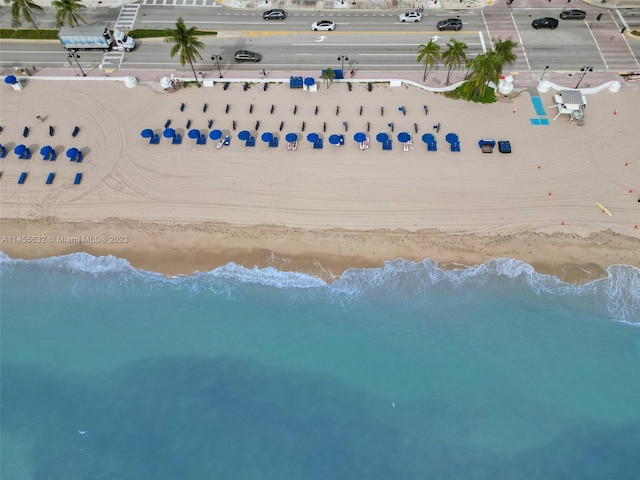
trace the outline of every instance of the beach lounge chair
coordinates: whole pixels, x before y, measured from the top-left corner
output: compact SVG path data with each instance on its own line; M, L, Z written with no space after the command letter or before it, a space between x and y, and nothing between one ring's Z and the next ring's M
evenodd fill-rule
M489 140L483 139L479 141L479 146L481 149L483 153L492 153L496 143L494 140Z
M290 148L294 151L298 150L297 149L298 143L299 142L295 141L293 142L292 143L292 148Z
M177 134L173 137L172 142L172 144L181 144L182 140L182 136L181 134Z
M408 142L404 142L403 145L403 150L404 152L408 152L409 150L409 146Z
M0 158L5 158L7 154L6 148L4 146L0 145Z
M274 147L272 148L278 147L279 140L278 137L273 137L271 141L269 143L269 147Z
M76 155L75 160L77 163L81 163L83 159L83 155L81 151L78 151L77 156Z
M323 140L322 138L318 138L314 143L314 149L322 149L323 147Z
M80 127L76 126L75 127L72 133L72 137L74 137L75 138L78 134L80 130Z
M460 150L460 142L454 142L452 143L451 144L451 151L454 152L459 152Z
M198 145L202 145L206 144L207 139L207 135L205 134L203 134L197 139L196 144Z
M382 149L385 150L392 150L392 141L393 140L389 139L384 142L383 141Z
M229 135L226 135L224 139L223 145L226 146L228 146L230 143L230 139ZM254 138L254 142L255 144L255 140Z
M160 135L158 134L154 134L150 139L150 144L159 144L160 142Z
M57 154L55 150L52 150L49 155L49 160L51 161L55 161L57 158Z
M77 185L81 183L82 178L83 174L81 173L77 173L75 176L74 183L73 181L74 185Z
M498 144L499 148L499 152L505 154L510 154L511 152L511 146L509 141L499 141Z
M45 183L48 185L50 185L52 184L55 177L55 173L54 172L50 172L48 175L48 176Z
M26 172L22 172L19 178L17 183L20 184L24 184L26 180L28 173Z
M245 146L250 147L254 147L255 145L255 138L254 136L250 136L246 141L246 142Z

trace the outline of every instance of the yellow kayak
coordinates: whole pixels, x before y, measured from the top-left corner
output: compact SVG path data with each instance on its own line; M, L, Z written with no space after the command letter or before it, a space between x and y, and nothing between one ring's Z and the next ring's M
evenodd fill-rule
M612 215L610 211L600 203L599 202L595 202L595 205L604 213L611 217Z

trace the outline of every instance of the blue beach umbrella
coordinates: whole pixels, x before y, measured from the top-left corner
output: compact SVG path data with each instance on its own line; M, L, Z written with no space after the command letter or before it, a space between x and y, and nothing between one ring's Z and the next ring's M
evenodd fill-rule
M190 129L188 133L188 137L191 139L198 139L200 136L200 131L197 129Z
M341 140L341 136L337 134L331 134L329 138L329 143L333 145L337 145L339 144Z
M381 132L376 135L376 140L381 143L383 143L387 141L389 137L388 138L388 134L384 132Z
M316 80L312 77L306 77L303 81L304 85L309 86L314 85L315 81Z
M366 134L363 132L359 132L354 135L354 140L357 142L364 142L366 139Z
M22 144L18 144L14 149L14 152L15 154L20 156L21 155L25 152L27 148L26 145Z
M299 136L295 133L291 132L286 134L285 138L287 142L293 142L297 141L298 137Z
M153 135L153 130L148 128L141 131L141 137L144 138L151 138Z
M6 84L13 85L17 83L17 79L14 75L10 75L6 77L5 78L4 80Z
M242 140L240 141L245 141L249 139L251 137L251 133L247 130L243 130L238 133L238 139Z
M79 152L78 148L72 147L66 151L66 155L69 159L73 159L76 158Z
M45 157L49 155L53 149L53 147L48 145L44 145L46 146L41 147L40 152L41 155L45 156Z
M209 134L209 138L212 140L217 140L221 138L222 136L222 131L218 129L213 129Z
M433 135L429 133L424 133L421 138L422 140L425 144L429 144L435 141L435 139Z
M407 132L400 132L397 136L398 141L404 143L409 142L411 138L411 135Z
M264 132L261 136L261 140L266 143L268 143L272 141L273 139L273 133L269 132Z
M318 139L319 137L317 133L311 133L307 135L307 140L312 143L315 143Z
M163 133L164 138L174 138L176 134L175 129L171 128L166 128Z
M448 133L445 137L445 138L448 143L454 143L458 141L458 138L457 134L453 133Z

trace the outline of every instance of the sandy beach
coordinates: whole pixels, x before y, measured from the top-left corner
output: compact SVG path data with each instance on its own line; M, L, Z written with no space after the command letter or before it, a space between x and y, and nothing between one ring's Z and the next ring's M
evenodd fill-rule
M551 125L534 127L529 119L537 117L528 91L489 105L475 105L404 85L375 84L371 93L364 84L319 86L317 93L290 88L287 84L253 84L246 92L239 83L224 91L222 86L165 91L155 83L129 89L117 82L31 80L19 93L5 87L0 108L1 142L9 154L0 161L1 250L12 257L35 258L80 251L98 255L111 254L127 258L134 266L173 275L204 271L232 261L248 267L272 265L280 269L306 271L330 280L350 267L377 267L387 260L432 258L445 267L478 264L495 257L523 259L541 272L553 273L567 281L580 282L603 276L607 266L620 263L640 266L640 136L640 91L637 87L589 95L584 127L569 123L564 115L554 122L553 91L540 96ZM187 123L207 134L209 123L231 137L230 145L217 149L211 140L200 146L187 137ZM165 138L153 146L139 134L147 127L160 134L167 120L185 138L180 146ZM483 154L478 145L479 139L510 140L512 154ZM370 148L361 150L353 135L369 126ZM43 161L39 149L46 144L54 146L59 158L54 162ZM244 129L255 132L256 147L247 147L236 136ZM386 131L393 140L393 151L383 151L375 136ZM30 160L19 160L12 150L22 142L34 153ZM259 137L268 130L280 137L280 146L271 149ZM304 137L314 131L324 136L324 148L318 151ZM65 150L77 146L85 158L80 165L66 159ZM420 137L425 133L435 134L439 150L429 152ZM461 152L452 152L444 137L452 132L460 136ZM297 151L290 151L283 136L294 131L300 138ZM407 152L395 137L402 131L414 134ZM344 134L345 146L331 146L327 140L332 133ZM611 218L594 206L598 201L612 212ZM44 184L50 171L57 174L52 185ZM16 184L21 172L29 173L25 184ZM76 173L83 173L81 185L72 185ZM75 139L71 134L76 125L81 129ZM23 139L24 126L30 127L29 136Z

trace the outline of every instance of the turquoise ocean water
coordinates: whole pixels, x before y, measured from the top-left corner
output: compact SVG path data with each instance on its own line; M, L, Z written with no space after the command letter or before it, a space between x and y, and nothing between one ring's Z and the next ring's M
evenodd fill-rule
M171 279L131 268L125 260L79 254L33 261L12 260L1 254L1 479L133 479L303 480L308 479L637 479L640 471L640 268L611 266L608 278L577 287L534 272L528 264L506 259L492 261L473 269L443 272L430 260L418 263L396 260L379 269L351 270L332 285L302 274L243 268L231 264L207 273Z

